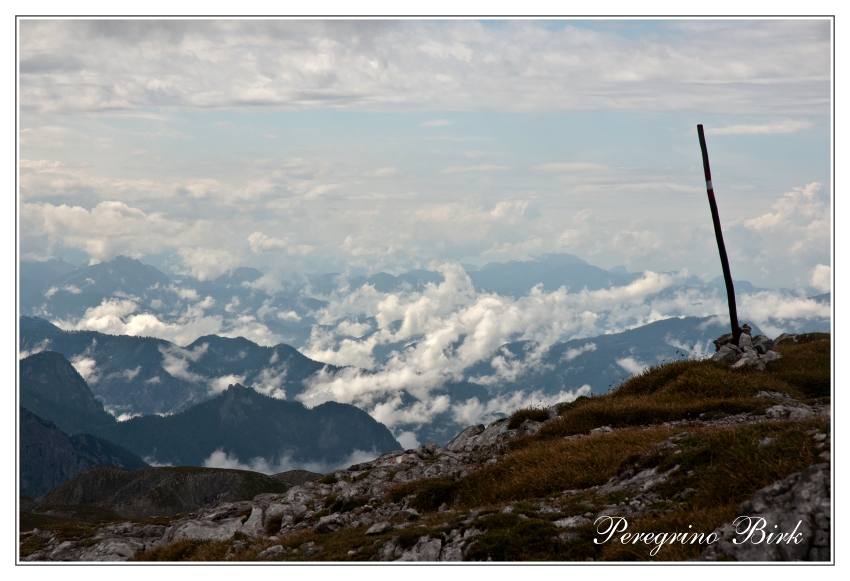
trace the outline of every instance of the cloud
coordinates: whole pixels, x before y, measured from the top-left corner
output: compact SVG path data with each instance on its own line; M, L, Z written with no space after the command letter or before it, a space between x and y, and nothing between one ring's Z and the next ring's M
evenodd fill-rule
M779 134L792 133L810 128L814 125L808 121L792 121L773 122L764 124L741 124L718 128L707 128L706 133L710 135L739 135L754 134L758 135L771 134Z
M419 125L425 127L439 127L452 125L455 123L449 120L443 119L438 119L434 120L420 123Z
M512 168L507 166L484 164L483 165L467 166L455 166L443 168L439 173L447 174L471 172L507 171Z
M408 431L403 431L396 436L395 435L396 439L405 450L413 449L417 449L420 447L420 443L414 432Z
M46 338L35 345L32 349L28 350L24 350L19 352L19 360L44 351L47 350L51 342L50 338Z
M282 386L286 378L287 372L287 368L282 366L280 367L271 367L262 369L260 373L253 381L253 389L272 398L286 400L286 391ZM277 353L276 351L271 359L270 364L274 364L277 360Z
M298 469L325 474L335 470L346 468L354 464L370 461L378 457L380 453L374 450L370 451L355 450L343 460L336 462L329 462L318 460L293 461L291 454L283 454L276 460L272 458L268 459L260 457L253 458L244 463L235 455L231 455L220 448L212 453L203 463L204 467L245 470L263 473L269 475L291 470Z
M211 334L225 334L232 329L223 324L221 316L203 316L203 310L188 309L186 313L170 322L165 322L152 313L138 313L139 306L137 302L127 299L105 298L99 306L88 308L79 319L52 319L52 323L65 330L91 330L114 335L147 336L160 338L179 344L188 344L201 336ZM269 339L260 332L251 335L264 341Z
M595 351L597 347L595 343L590 342L578 348L573 348L565 350L561 357L561 361L565 361L567 362L571 361L583 353L591 351Z
M72 365L84 380L90 384L96 384L100 379L100 372L97 368L97 363L93 356L97 346L97 340L93 338L91 343L83 352L71 357L70 361Z
M175 346L159 346L158 349L163 357L161 366L164 370L173 377L196 383L206 380L202 375L189 371L189 366L190 362L197 362L206 352L209 346L207 342L192 349L185 349ZM215 394L215 385L211 385L211 389ZM227 385L223 386L226 390Z
M824 104L811 96L812 87L830 89L830 22L823 20L702 21L671 21L658 24L656 33L634 36L618 34L615 29L593 30L568 23L552 27L529 21L507 21L496 29L474 20L346 21L275 20L263 21L26 21L20 26L21 109L43 113L135 111L168 104L172 107L200 109L285 107L290 109L322 106L340 109L373 109L377 104L411 110L500 110L528 112L603 109L734 111L788 114L805 102L807 112ZM160 119L158 131L162 136L180 135L170 122ZM280 52L280 38L286 38L287 51ZM60 83L64 91L51 90Z
M616 362L619 366L632 375L636 375L641 373L649 367L647 364L641 362L635 358L631 357L625 357L627 358L617 359Z
M574 401L577 397L590 395L591 389L589 385L583 385L575 390L567 391L562 390L555 394L546 395L540 390L528 393L520 391L495 397L485 402L481 402L476 396L451 406L453 420L460 425L488 424L499 417L504 417L519 409L530 407L548 407L557 403Z
M230 385L237 384L244 384L246 375L241 375L229 374L229 375L213 378L209 380L210 392L211 395L216 395L226 390Z
M370 171L364 172L362 175L365 177L376 177L381 178L393 176L398 175L400 172L399 168L393 167L383 167Z
M815 266L812 274L811 285L812 287L825 293L831 291L831 269L828 265L819 264Z

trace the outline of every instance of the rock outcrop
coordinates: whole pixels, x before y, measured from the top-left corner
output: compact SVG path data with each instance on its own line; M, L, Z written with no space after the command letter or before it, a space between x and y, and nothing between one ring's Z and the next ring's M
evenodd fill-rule
M746 366L753 366L760 370L764 370L767 363L781 358L780 354L773 350L775 342L762 334L751 338L751 327L745 324L741 326L741 334L737 343L734 342L732 333L725 334L714 341L716 353L710 358L715 361L726 363L735 368ZM784 335L777 338L783 340L790 336Z
M709 548L703 556L704 560L716 560L723 557L741 561L830 561L830 501L831 495L830 464L824 463L811 466L802 472L793 474L758 491L740 507L737 519L732 523L727 523L715 531L720 540Z

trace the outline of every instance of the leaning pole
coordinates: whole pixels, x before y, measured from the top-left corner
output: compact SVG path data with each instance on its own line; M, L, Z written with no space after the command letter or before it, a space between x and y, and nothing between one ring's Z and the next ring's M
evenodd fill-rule
M741 332L738 323L735 294L726 251L716 202L712 184L706 143L702 124L698 124L697 127L702 156L708 198L712 216L715 234L718 247L727 294L727 298L734 344L737 346Z

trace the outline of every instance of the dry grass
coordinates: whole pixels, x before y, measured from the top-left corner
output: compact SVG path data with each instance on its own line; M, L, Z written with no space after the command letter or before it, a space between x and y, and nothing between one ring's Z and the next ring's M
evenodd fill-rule
M784 392L799 400L829 397L830 383L830 340L827 334L807 334L797 343L782 343L777 349L784 357L768 365L765 373L752 368L732 369L725 365L708 361L681 361L651 368L631 378L609 394L577 400L561 411L562 422L552 422L544 426L535 437L517 442L516 447L521 448L537 441L585 433L597 427L608 426L616 428L657 424L684 419L696 419L705 414L709 418L741 413L761 414L771 404L770 400L754 397L760 391Z
M566 489L577 489L602 484L617 473L622 462L631 456L644 452L654 445L676 433L675 428L660 428L646 429L635 428L608 434L598 434L572 441L556 440L542 441L513 453L500 463L479 469L457 482L456 506L473 507L541 497Z
M538 422L542 422L548 420L548 410L544 407L539 407L529 406L531 407L522 408L517 410L511 415L509 420L508 429L515 429L520 427L524 421L529 420Z
M184 539L167 545L138 553L130 561L152 561L156 562L169 561L223 561L228 549L232 545L232 541L204 541Z

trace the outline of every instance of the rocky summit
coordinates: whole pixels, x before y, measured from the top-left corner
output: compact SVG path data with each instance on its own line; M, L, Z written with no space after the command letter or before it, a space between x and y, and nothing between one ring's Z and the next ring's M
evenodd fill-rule
M830 425L828 335L815 334L777 343L782 358L766 363L764 371L747 365L734 368L712 360L675 362L640 373L607 395L567 401L547 409L528 408L486 425L469 426L443 447L427 443L416 449L398 450L297 485L282 493L263 493L243 501L216 502L188 514L168 517L80 523L49 522L20 533L20 556L23 561L168 561L191 560L259 561L455 561L718 560L767 561L831 559ZM741 516L764 520L764 526L784 532L784 544L735 543ZM617 538L606 542L604 524L617 521Z
M711 358L712 360L729 364L733 367L751 366L763 371L767 363L781 358L781 354L773 350L776 344L786 340L795 341L796 335L782 334L774 341L763 335L751 336L752 328L746 324L741 326L741 332L737 344L734 341L732 333L725 334L714 341L716 352Z

